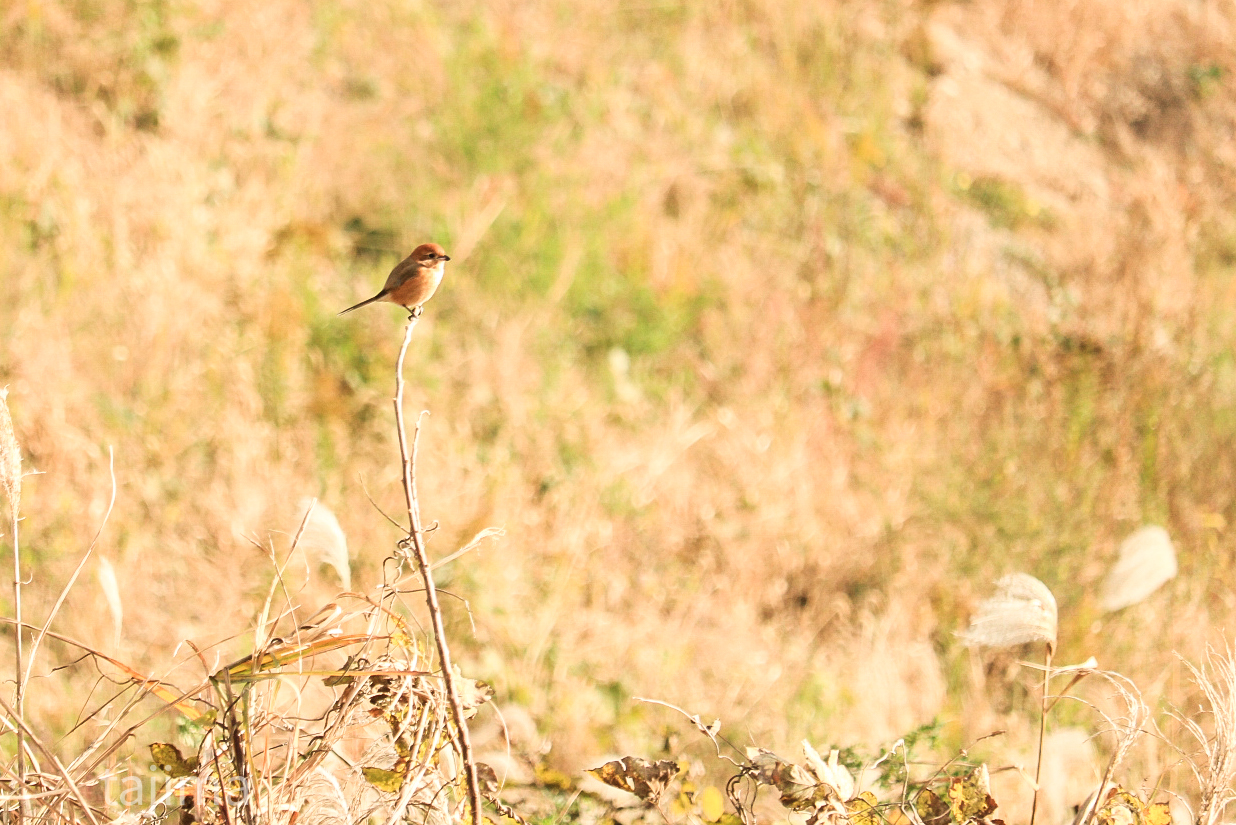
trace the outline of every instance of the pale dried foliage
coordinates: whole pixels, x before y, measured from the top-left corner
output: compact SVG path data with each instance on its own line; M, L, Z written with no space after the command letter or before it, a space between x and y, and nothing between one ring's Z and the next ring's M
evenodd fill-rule
M1103 582L1100 594L1100 604L1105 611L1119 610L1143 601L1177 575L1178 569L1175 549L1166 531L1161 527L1152 525L1140 528L1121 543L1116 560Z
M1185 662L1206 703L1198 708L1186 708L1176 718L1195 740L1200 757L1189 757L1188 762L1198 783L1200 792L1194 816L1196 825L1214 825L1222 820L1227 807L1236 799L1236 651L1230 648L1217 652L1208 649L1206 659L1200 667Z
M1100 701L1092 702L1081 700L1097 713L1105 725L1101 732L1112 734L1110 755L1100 777L1098 786L1076 813L1073 822L1078 825L1091 822L1116 782L1117 770L1126 762L1134 748L1148 734L1158 733L1153 726L1150 708L1145 704L1138 686L1121 673L1083 666L1078 668L1066 668L1056 674L1057 681L1066 676L1071 677L1070 688L1079 678L1091 677L1100 679L1113 692ZM1066 691L1066 698L1079 699Z
M211 2L143 14L109 0L80 17L71 2L12 4L0 13L0 111L17 112L0 130L0 374L21 400L23 444L46 474L27 538L43 564L28 594L46 604L102 512L106 445L116 444L120 488L107 550L124 585L126 642L155 656L249 622L270 567L249 539L297 523L296 491L314 490L349 536L357 587L373 583L391 534L365 497L397 512L386 371L399 341L389 307L335 321L331 314L381 282L397 251L434 235L457 255L419 330L409 363L409 408L429 408L421 497L436 554L494 523L508 528L505 543L443 569L443 583L467 598L478 631L473 655L554 734L553 760L566 769L586 764L625 711L612 697L638 691L700 706L787 743L808 735L786 716L888 731L930 719L946 704L947 665L937 646L1000 570L1052 570L1062 603L1088 598L1104 571L1078 548L1114 545L1130 526L1166 512L1181 549L1227 538L1201 517L1232 512L1224 353L1233 346L1236 279L1230 278L1233 92L1200 76L1197 96L1176 87L1193 66L1233 73L1232 11L1213 3L1022 2L906 4L754 2L705 4ZM1115 626L1106 640L1135 672L1158 672L1164 649L1197 650L1197 630L1224 624L1225 602L1198 579L1181 614L1146 631ZM113 625L101 600L74 595L65 628L104 645ZM34 719L61 715L94 676L67 672L31 700ZM955 187L959 173L1021 194L996 207Z

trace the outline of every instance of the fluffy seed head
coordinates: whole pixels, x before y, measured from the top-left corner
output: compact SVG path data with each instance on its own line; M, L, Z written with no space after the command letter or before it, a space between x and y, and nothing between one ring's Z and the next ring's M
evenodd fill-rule
M996 582L996 594L981 603L972 619L968 630L960 634L968 645L1004 648L1026 643L1043 642L1053 651L1057 640L1057 606L1053 594L1040 580L1024 573L1005 575Z
M1140 528L1122 542L1117 560L1103 582L1100 599L1101 606L1106 611L1116 611L1144 600L1177 574L1177 563L1175 550L1168 534L1162 527L1152 525Z
M20 508L21 486L21 456L19 446L14 433L11 417L7 405L7 389L0 389L0 488L4 493L9 504L11 517L16 519Z

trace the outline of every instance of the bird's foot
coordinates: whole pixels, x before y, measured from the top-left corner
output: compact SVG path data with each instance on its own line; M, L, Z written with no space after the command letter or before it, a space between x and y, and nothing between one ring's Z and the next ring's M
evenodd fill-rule
M422 315L423 311L423 305L418 305L409 309L409 313L408 320L416 320Z

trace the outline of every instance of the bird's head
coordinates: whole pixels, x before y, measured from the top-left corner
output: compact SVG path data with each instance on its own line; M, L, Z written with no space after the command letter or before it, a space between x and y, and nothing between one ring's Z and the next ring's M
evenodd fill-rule
M440 266L451 259L440 245L433 243L427 243L419 246L414 250L411 256L418 267L433 269Z

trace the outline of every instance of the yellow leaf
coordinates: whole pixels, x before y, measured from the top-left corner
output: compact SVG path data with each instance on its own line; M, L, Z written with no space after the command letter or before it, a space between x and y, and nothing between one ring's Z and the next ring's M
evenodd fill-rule
M929 789L924 789L915 800L915 809L922 821L927 825L944 825L950 821L950 809L947 803L943 800L933 791Z
M1147 806L1143 812L1147 825L1170 825L1172 821L1168 802L1158 802Z
M988 789L989 783L986 765L981 765L966 777L955 777L951 779L948 789L948 799L953 821L959 823L986 817L997 809L995 801L990 795Z
M571 778L564 773L553 768L541 764L537 764L534 769L535 778L538 783L544 786L564 790L571 790L573 786Z
M390 640L393 644L402 649L411 652L416 652L416 645L411 636L401 624L390 635Z
M174 778L178 778L193 775L198 767L198 760L196 756L184 760L177 748L173 745L166 743L152 743L150 749L156 769Z
M724 813L724 796L718 789L712 786L708 786L703 789L698 798L703 819L708 822L718 822Z
M362 767L362 773L365 779L373 786L381 791L392 793L399 792L405 779L402 773L391 770L374 767Z
M877 798L870 792L863 792L845 804L850 815L849 819L852 825L880 825L882 819L876 808Z
M681 820L692 808L691 801L685 794L680 794L671 801L669 807L672 820Z

